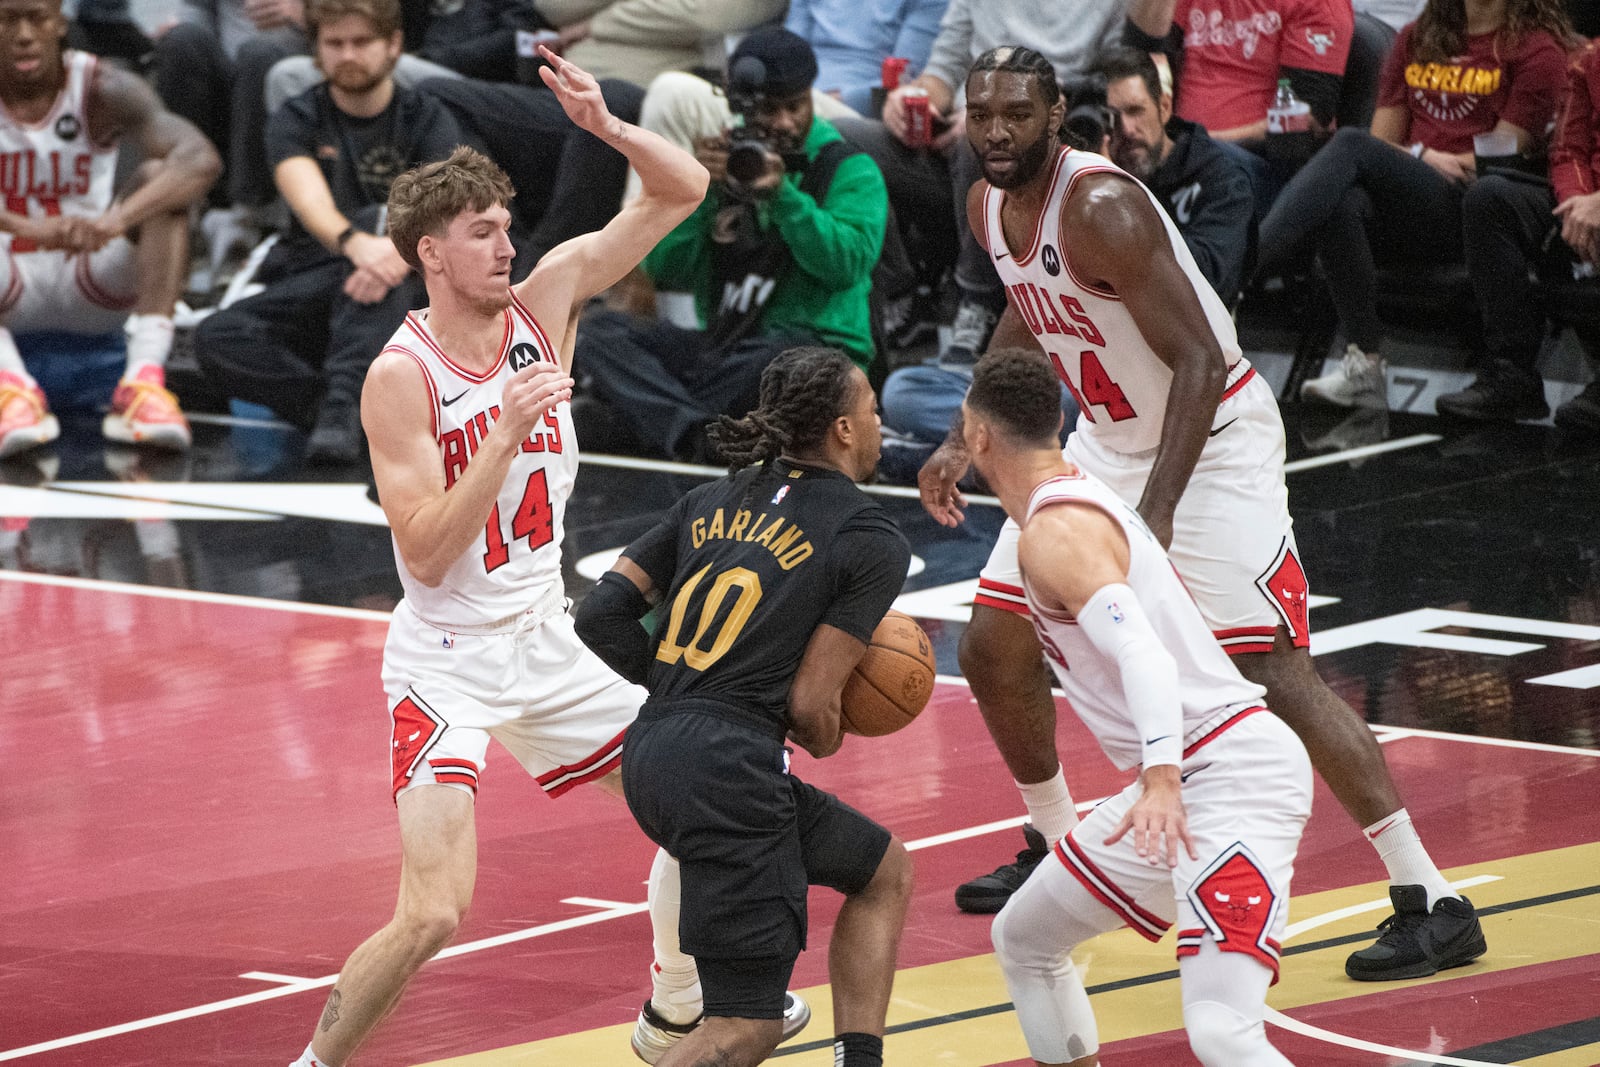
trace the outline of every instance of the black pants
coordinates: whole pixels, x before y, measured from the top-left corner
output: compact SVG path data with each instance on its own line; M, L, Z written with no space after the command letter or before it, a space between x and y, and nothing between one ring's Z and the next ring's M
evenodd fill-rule
M260 273L267 290L204 318L196 332L196 352L203 371L226 395L269 407L284 420L309 429L322 403L356 405L368 367L411 309L427 304L423 282L413 273L376 305L360 304L344 295L343 286L353 268L347 259L301 245L269 256Z
M519 227L529 234L530 263L534 263L553 247L570 238L602 228L619 210L628 167L622 154L571 123L554 94L543 88L475 80L438 78L422 82L418 89L439 98L466 127L477 132L487 147L488 153L508 174L518 195L512 205ZM637 122L645 90L618 79L604 79L599 84L609 112L626 122Z
M1553 215L1554 197L1548 184L1490 174L1478 180L1466 193L1462 207L1465 255L1484 328L1485 345L1490 358L1507 360L1532 373L1543 337L1544 314L1536 298L1529 273L1539 266L1555 271L1567 269L1575 257L1555 233L1559 224Z
M219 182L212 196L213 203L260 205L269 202L276 194L266 155L264 132L267 117L263 95L266 76L273 63L296 52L283 37L269 32L243 42L235 58L229 58L216 34L202 26L180 22L161 37L156 46L155 88L168 109L194 123L216 147L226 163L225 183Z
M1341 129L1286 185L1260 226L1258 274L1269 277L1287 267L1297 255L1313 250L1320 255L1332 298L1348 340L1368 352L1377 349L1384 332L1376 311L1376 270L1378 265L1456 263L1462 260L1462 187L1448 180L1430 166L1359 128Z
M745 339L717 358L705 353L707 333L606 310L585 319L578 333L574 369L593 391L644 442L660 455L689 459L705 459L694 452L698 431L721 414L742 418L758 402L760 374L782 352L797 345L818 343L816 339L791 336L758 336Z

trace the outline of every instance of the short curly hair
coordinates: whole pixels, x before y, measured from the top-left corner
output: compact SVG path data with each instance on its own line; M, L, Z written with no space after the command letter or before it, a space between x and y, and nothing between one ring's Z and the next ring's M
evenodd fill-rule
M419 166L400 175L391 184L388 201L388 235L402 258L415 270L422 271L416 248L424 235L440 236L455 218L465 211L481 212L497 205L508 207L515 194L511 182L503 170L485 155L467 146L458 146L448 158Z
M1059 383L1054 370L1044 353L1036 349L1009 348L991 351L977 363L966 399L967 406L1019 442L1055 446L1062 415Z

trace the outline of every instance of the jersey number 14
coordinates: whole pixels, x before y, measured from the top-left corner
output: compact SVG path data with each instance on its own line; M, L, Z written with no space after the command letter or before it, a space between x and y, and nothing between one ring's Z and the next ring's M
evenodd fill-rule
M553 521L545 470L541 468L534 471L529 477L520 502L511 517L510 542L527 539L529 551L535 551L553 540ZM484 557L485 572L492 572L509 562L511 546L502 527L502 518L498 500L491 510L485 529L486 549Z

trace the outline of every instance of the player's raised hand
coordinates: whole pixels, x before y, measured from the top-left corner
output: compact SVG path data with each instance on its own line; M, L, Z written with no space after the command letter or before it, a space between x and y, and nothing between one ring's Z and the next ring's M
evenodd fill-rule
M543 418L546 413L562 402L570 400L574 381L555 364L541 361L533 363L517 373L507 385L503 395L502 413L497 426L503 423L519 439L525 438Z
M1135 852L1154 867L1164 863L1170 868L1178 866L1180 858L1178 850L1180 843L1191 859L1199 859L1188 828L1186 812L1182 802L1180 768L1175 765L1160 765L1146 769L1141 777L1142 795L1130 808L1104 843L1113 845L1132 830Z
M926 511L943 526L954 528L963 523L966 499L956 486L971 464L965 449L948 440L932 454L919 471L918 483L921 500Z
M598 136L603 136L616 120L609 112L596 79L586 71L540 44L538 52L548 65L539 69L540 77L555 94L569 118L579 127Z

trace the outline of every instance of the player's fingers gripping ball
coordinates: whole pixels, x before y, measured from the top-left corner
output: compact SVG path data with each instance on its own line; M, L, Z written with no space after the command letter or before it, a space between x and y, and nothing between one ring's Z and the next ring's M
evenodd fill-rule
M935 661L929 637L909 615L891 609L875 629L868 649L846 683L841 697L843 730L859 736L882 736L899 730L915 719L930 699L934 687Z

